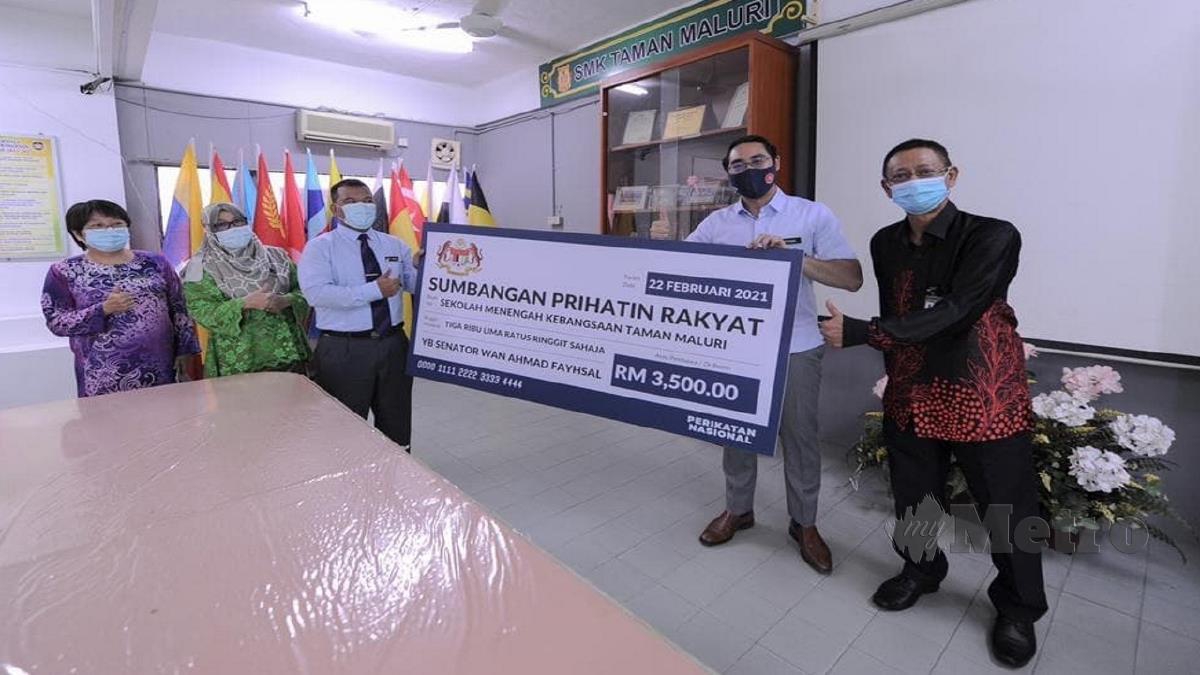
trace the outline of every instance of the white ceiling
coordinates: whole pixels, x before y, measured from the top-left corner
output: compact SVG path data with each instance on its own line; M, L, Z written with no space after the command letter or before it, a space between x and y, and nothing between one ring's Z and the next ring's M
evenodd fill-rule
M0 0L0 6L6 6L57 14L91 17L91 0Z
M535 46L501 36L476 41L472 54L444 54L415 50L381 38L356 35L304 17L300 0L158 0L154 31L225 42L461 85L481 85L508 74L532 68L547 60L689 3L685 0L486 0L488 5L499 5L498 17L512 29L554 47ZM454 21L471 12L476 0L378 0L413 13L420 25ZM69 5L76 0L49 0L53 4ZM41 0L25 0L36 5Z

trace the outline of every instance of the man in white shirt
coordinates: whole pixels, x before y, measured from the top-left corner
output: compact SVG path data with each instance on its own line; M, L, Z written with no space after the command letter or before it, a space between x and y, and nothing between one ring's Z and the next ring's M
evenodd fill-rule
M412 378L405 373L409 343L403 329L402 289L415 292L417 276L412 251L400 239L372 229L377 214L371 191L363 182L348 178L330 187L336 227L308 243L297 269L301 291L316 312L316 321L321 333L314 356L314 379L321 387L363 418L373 411L376 427L399 446L410 448Z
M786 194L774 183L780 166L778 151L767 138L749 134L731 143L723 163L741 198L738 202L715 212L703 220L687 241L763 249L794 246L805 254L796 309L780 437L784 459L787 505L791 521L788 534L799 544L802 559L822 575L832 571L832 554L815 526L820 479L821 459L817 433L817 412L823 342L818 326L813 282L857 292L863 280L860 262L842 234L839 221L826 205ZM726 446L723 459L726 478L726 509L700 534L700 542L708 547L728 542L737 531L754 526L753 502L757 473L757 454Z

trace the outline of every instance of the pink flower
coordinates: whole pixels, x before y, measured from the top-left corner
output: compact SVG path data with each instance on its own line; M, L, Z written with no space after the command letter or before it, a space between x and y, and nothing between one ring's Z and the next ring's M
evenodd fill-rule
M888 383L888 377L885 375L876 382L872 391L876 397L882 399Z
M1024 357L1027 361L1032 358L1036 358L1039 354L1037 348L1032 344L1027 342L1023 342Z
M1110 366L1091 366L1072 369L1064 368L1061 380L1065 389L1073 395L1085 401L1093 401L1103 394L1122 393L1124 388L1120 383L1121 375Z

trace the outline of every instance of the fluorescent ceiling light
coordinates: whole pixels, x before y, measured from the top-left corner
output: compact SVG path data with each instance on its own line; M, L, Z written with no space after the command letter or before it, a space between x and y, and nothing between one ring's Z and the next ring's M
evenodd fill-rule
M639 96L645 96L650 92L645 88L639 85L630 83L617 86L616 90Z
M376 38L419 50L453 53L468 53L473 51L473 40L458 28L440 29L425 28L430 25L440 23L442 19L399 8L382 0L306 0L300 4L301 14L315 23L370 38Z

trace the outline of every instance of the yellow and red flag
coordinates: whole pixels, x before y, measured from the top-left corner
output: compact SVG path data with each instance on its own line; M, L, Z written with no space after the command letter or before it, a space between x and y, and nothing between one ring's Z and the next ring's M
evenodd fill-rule
M419 215L420 210L412 194L411 180L408 181L408 197L404 191L404 179L407 175L402 166L393 165L390 177L389 222L388 233L404 241L414 254L419 250L412 214L413 207ZM410 337L413 323L413 307L411 294L406 291L403 295L404 321L405 331Z
M224 166L214 146L212 146L210 154L211 158L210 165L211 190L209 204L218 203L233 203L232 196L232 192L230 188Z

